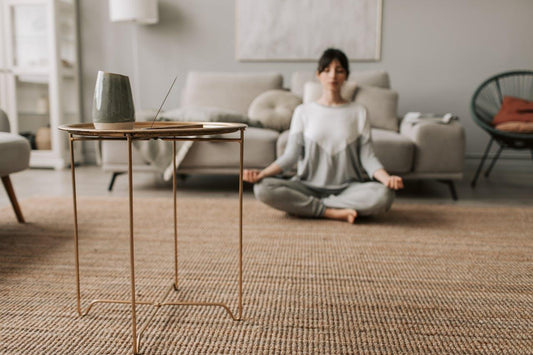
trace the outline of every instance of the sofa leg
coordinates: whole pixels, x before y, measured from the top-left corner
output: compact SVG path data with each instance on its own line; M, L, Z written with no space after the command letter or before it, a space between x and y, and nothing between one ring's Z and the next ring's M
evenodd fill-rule
M487 178L488 178L496 162L499 158L501 153L504 148L501 144L500 147L498 151L494 157L491 163L491 164L487 170L484 175L486 179Z
M471 183L471 188L475 187L476 183L480 173L491 147L493 140L492 136L487 146L483 156L478 167L474 177Z
M7 193L19 223L25 223L25 221L21 210L19 205L12 185L10 179L9 175L1 177L2 181L2 182Z
M451 195L453 200L456 201L458 200L458 196L456 190L453 180L438 180L441 182L447 185L448 185Z
M115 181L116 177L125 173L126 172L113 172L113 174L111 178L111 180L108 187L108 191L112 191Z

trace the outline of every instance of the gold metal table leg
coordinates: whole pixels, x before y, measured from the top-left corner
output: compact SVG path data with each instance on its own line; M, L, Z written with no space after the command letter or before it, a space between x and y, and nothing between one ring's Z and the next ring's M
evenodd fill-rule
M238 320L242 319L242 281L242 253L243 249L242 242L242 226L243 218L242 214L243 206L243 159L244 131L242 128L240 131L240 142L239 140L240 148L240 158L239 181L239 290L238 313Z
M129 213L130 235L130 270L131 292L131 301L132 321L132 325L133 353L138 354L137 330L136 317L135 287L135 275L134 254L133 211L133 194L132 161L132 139L131 135L127 135L128 149L128 157L129 201Z
M174 289L178 291L178 241L177 220L177 200L176 196L177 192L177 188L176 175L177 175L176 168L176 142L177 141L173 140L173 195L173 202L174 224L174 268L175 270Z
M77 308L77 311L80 316L82 315L81 306L80 284L79 265L79 255L78 232L77 205L76 187L74 157L74 142L72 134L69 134L70 157L71 163L71 171L73 202L74 226L75 257L76 279Z

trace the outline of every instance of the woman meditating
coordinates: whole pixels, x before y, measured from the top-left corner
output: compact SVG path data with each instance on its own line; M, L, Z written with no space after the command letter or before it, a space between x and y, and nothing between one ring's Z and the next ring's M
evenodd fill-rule
M322 86L322 94L318 101L300 105L296 108L292 118L288 142L284 154L263 170L244 170L244 181L255 183L254 192L257 199L272 207L298 216L336 219L353 223L358 216L374 215L385 212L389 209L394 198L393 190L403 189L403 182L401 177L389 175L376 157L372 145L370 127L365 108L353 102L347 102L341 96L341 88L349 75L349 64L346 56L342 51L335 49L327 49L319 60L316 74ZM293 168L297 162L297 174L290 180L275 176ZM370 181L369 177L378 181Z

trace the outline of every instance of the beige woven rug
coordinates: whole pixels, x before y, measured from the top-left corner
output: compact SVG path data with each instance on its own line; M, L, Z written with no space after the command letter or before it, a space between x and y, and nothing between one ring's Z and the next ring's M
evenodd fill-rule
M270 209L248 198L244 205L244 321L235 322L219 307L162 307L141 339L143 354L272 354L437 353L532 354L533 348L533 208L486 208L443 205L414 205L397 203L387 215L349 225L341 222L296 219ZM21 207L29 224L18 225L10 208L0 209L0 354L127 354L131 352L130 308L126 305L97 305L84 319L76 315L71 199L41 199L22 200ZM180 291L172 294L169 299L226 302L236 311L237 299L237 200L232 197L225 199L183 199L179 201L180 237ZM81 198L79 204L82 291L85 306L92 297L129 297L129 284L127 200L108 198ZM137 299L159 299L171 282L173 273L172 250L172 200L138 199L135 208ZM153 307L139 306L138 318L141 326L153 311Z

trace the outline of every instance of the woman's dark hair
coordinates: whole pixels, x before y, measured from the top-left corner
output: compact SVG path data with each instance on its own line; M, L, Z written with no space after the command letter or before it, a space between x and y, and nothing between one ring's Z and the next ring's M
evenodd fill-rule
M349 63L346 55L341 50L333 48L327 48L323 53L318 62L317 72L320 73L326 69L330 65L333 60L338 60L340 64L346 72L346 77L348 78L350 72L349 69Z

